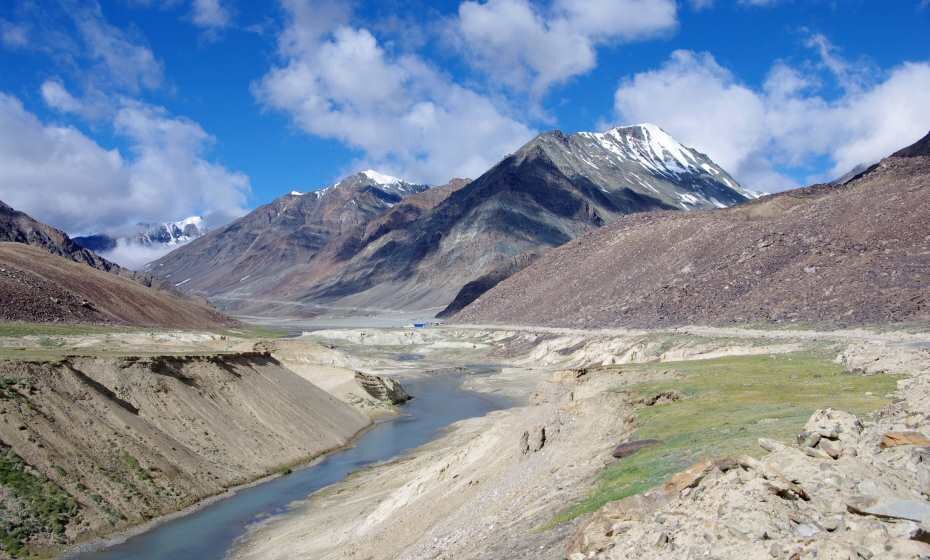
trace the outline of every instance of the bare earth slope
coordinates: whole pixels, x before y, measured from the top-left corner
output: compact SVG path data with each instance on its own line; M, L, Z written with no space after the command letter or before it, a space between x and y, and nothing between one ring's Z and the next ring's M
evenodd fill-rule
M0 460L7 476L0 484L0 559L26 544L31 550L83 541L174 512L237 485L251 481L342 446L371 421L365 416L286 368L269 354L253 353L131 356L115 358L65 357L52 361L0 361ZM47 506L29 502L24 482L17 486L12 471L23 481L44 481Z
M741 322L823 322L841 325L917 321L930 319L930 153L927 139L891 157L861 176L843 186L817 186L774 195L737 208L689 213L661 213L626 216L607 227L545 254L536 263L489 291L455 317L455 322L527 324L580 327L647 326Z
M0 243L0 321L107 323L182 328L213 328L231 325L233 321L207 305L184 299L166 291L150 288L127 278L99 270L47 252L41 248L19 243Z

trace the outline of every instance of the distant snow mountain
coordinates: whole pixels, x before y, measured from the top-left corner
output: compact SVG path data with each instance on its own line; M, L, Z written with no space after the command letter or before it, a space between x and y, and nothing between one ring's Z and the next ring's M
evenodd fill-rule
M99 234L73 238L77 244L122 265L135 270L175 249L203 236L207 231L204 219L198 215L174 222L138 224L134 229L118 234Z
M294 190L222 228L217 229L152 263L147 269L185 291L212 296L221 295L229 297L255 294L285 281L284 277L302 266L313 265L327 270L343 251L351 254L371 221L397 207L406 199L429 190L429 186L412 183L371 169L348 176L327 187L312 191ZM312 278L309 271L303 279Z

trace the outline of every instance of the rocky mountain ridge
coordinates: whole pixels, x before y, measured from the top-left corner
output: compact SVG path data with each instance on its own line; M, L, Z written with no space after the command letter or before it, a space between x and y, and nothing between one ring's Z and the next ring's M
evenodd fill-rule
M451 195L422 218L368 244L336 270L334 274L292 293L299 299L347 307L440 310L456 298L464 286L483 277L499 277L520 254L546 251L627 214L655 210L686 210L727 206L748 200L750 196L729 175L697 151L682 146L652 124L618 128L603 134L585 133L566 135L557 131L542 134L465 187Z
M27 214L16 210L0 201L0 242L7 242L20 243L40 247L52 254L85 264L103 271L120 273L122 268L78 244L62 231L36 220ZM127 274L132 274L127 271L121 271Z
M871 167L843 185L819 185L769 196L735 208L691 213L663 212L624 217L607 227L543 255L538 261L496 286L457 315L454 321L577 327L660 326L743 322L861 324L920 321L930 317L927 295L930 264L930 136Z
M310 192L293 191L254 211L224 227L212 231L149 265L146 269L187 292L207 296L246 297L261 293L277 283L294 268L311 262L335 241L366 226L374 218L383 214L408 197L427 190L428 186L411 184L396 178L368 170L350 176L326 188Z
M363 172L317 193L292 193L225 228L226 233L215 232L154 263L152 272L175 283L182 289L227 302L285 302L355 308L440 310L457 298L460 306L516 269L511 263L522 262L520 255L545 251L630 213L657 210L689 210L730 206L754 197L704 154L680 144L657 126L644 124L597 133L565 134L555 131L540 135L475 180L425 191L373 172ZM292 220L279 219L293 208L299 208ZM311 238L296 232L318 232ZM467 284L468 293L458 296Z

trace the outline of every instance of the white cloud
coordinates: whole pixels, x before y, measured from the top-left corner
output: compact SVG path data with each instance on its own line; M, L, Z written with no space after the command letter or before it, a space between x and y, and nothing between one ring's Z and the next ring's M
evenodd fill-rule
M59 78L45 80L40 87L40 93L45 104L51 108L62 113L76 115L91 121L98 121L111 116L115 110L113 98L94 88L89 88L83 97L79 98L71 94Z
M49 106L57 110L68 113L79 113L83 111L83 105L67 91L60 81L54 80L46 80L41 86L40 91L44 101Z
M415 55L393 55L385 50L369 30L345 25L348 14L338 3L310 3L291 0L283 4L289 16L288 24L279 37L279 48L284 61L252 86L257 97L266 107L287 112L300 128L314 135L336 139L364 152L367 162L409 179L434 183L443 182L452 176L475 176L531 137L533 131L504 114L487 98L456 83Z
M228 9L221 4L220 0L192 0L192 21L197 25L201 27L214 30L221 29L229 25L231 20L231 16Z
M163 66L149 48L132 40L122 31L105 20L99 5L94 2L78 5L73 3L68 10L86 47L86 52L82 54L96 63L96 69L86 74L92 81L103 78L107 85L117 86L136 94L143 89L153 89L161 86L164 80Z
M827 157L833 166L826 175L816 174L811 179L826 180L844 173L858 164L877 160L922 137L930 126L930 63L907 63L892 69L877 84L849 90L836 99L826 99L817 93L819 81L781 63L774 65L762 89L744 85L709 54L677 50L664 65L655 70L638 74L622 82L615 95L615 110L618 120L625 122L650 121L657 123L684 142L705 152L735 174L746 186L769 190L781 190L795 185L783 172L786 168L816 165L818 158Z
M606 42L625 42L648 38L673 30L677 25L676 3L672 0L556 0L548 10L544 11L528 0L489 0L485 2L467 1L460 4L454 28L459 38L458 43L473 66L488 74L494 80L516 90L527 90L536 99L541 98L551 86L587 72L596 66L596 46Z
M131 154L125 155L115 149L105 149L75 128L44 123L25 109L17 98L0 93L0 200L70 233L94 233L138 222L163 221L194 214L232 217L243 213L250 184L247 177L206 160L203 155L213 139L198 125L188 120L171 116L163 109L125 100L115 113L115 131L131 145Z
M28 46L29 42L28 29L25 25L8 21L0 18L0 43L9 48L22 48Z
M148 246L132 242L125 239L118 239L116 247L110 250L98 252L102 257L131 270L140 270L147 264L164 256L178 247L178 245L159 244Z
M837 53L837 49L827 37L822 34L814 33L808 39L805 45L817 51L822 64L834 77L842 88L851 92L857 92L867 87L872 77L880 73L866 61L859 61L855 63L849 63Z

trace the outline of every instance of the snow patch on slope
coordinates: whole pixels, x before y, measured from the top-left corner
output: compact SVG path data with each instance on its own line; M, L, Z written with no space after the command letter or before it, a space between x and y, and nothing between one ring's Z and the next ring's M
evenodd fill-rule
M383 174L377 171L369 169L361 172L364 175L371 180L380 185L391 185L405 182L398 178L389 175Z

